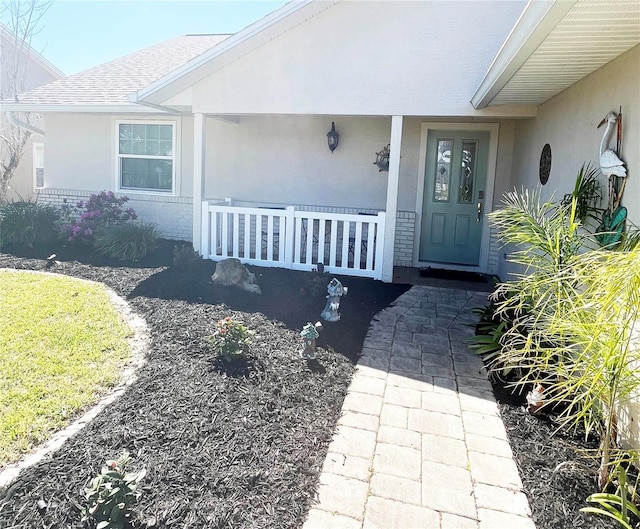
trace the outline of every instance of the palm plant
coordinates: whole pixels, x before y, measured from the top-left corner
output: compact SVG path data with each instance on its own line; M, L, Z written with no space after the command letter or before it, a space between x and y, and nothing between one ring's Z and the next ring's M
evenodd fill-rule
M502 342L512 348L522 348L521 341L527 342L527 329L535 328L537 319L550 310L554 311L561 310L561 304L571 286L558 280L570 261L582 248L590 246L589 234L580 229L580 224L576 219L576 200L568 206L548 201L542 202L539 191L524 191L519 193L514 191L504 195L504 207L490 214L490 219L498 231L500 242L514 247L510 260L523 268L523 273L513 275L515 280L499 284L492 298L497 301L496 314L514 323L510 327L514 332L509 332Z
M521 315L520 325L506 331L497 362L520 370L524 376L515 385L541 384L546 388L547 404L561 404L560 423L564 425L584 424L587 434L595 429L601 436L598 482L602 487L608 481L611 461L616 449L618 408L628 399L636 396L640 383L636 369L640 354L635 342L640 305L640 248L616 252L592 249L592 240L576 220L576 199L572 200L571 207L541 202L537 193L511 193L506 197L505 208L491 215L505 242L518 245L511 259L527 268L527 273L520 275L517 280L500 286L503 291L516 291L514 295L498 306L497 311L519 310Z
M583 225L590 220L600 221L599 215L603 210L598 207L602 199L602 187L597 177L602 173L590 162L582 165L577 175L575 184L572 193L565 195L562 201L563 206L570 206L574 199L576 202L576 217Z

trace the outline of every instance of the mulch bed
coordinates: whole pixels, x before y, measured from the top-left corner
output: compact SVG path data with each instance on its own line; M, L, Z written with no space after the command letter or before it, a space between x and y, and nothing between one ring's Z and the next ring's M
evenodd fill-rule
M159 251L131 267L92 257L76 247L5 248L0 256L0 267L47 270L46 257L54 250L62 264L52 266L51 271L103 282L129 301L134 310L146 319L151 335L151 346L138 379L126 393L58 451L38 465L25 470L8 490L0 491L0 528L81 528L82 492L105 461L128 449L134 459L133 470L145 466L148 472L140 487L143 494L135 509L133 527L218 528L300 528L313 498L328 445L371 318L409 288L405 285L392 285L360 278L338 277L350 290L341 302L342 321L326 324L318 341L318 360L301 361L299 331L307 321L317 321L325 302L327 277L315 281L312 274L276 269L252 268L264 293L260 296L210 284L215 263L202 261L188 271L171 268L173 241L164 241ZM596 490L594 478L574 463L595 467L593 462L578 455L575 448L595 448L594 440L585 443L579 433L557 432L551 416L532 417L519 402L495 387L501 413L531 506L537 529L578 528L605 529L618 527L614 522L578 512L588 495ZM225 371L217 361L205 337L213 332L215 321L230 314L256 332L244 369ZM566 461L573 462L554 474L555 466ZM37 500L44 500L48 508L38 511Z
M605 517L580 512L580 508L590 505L585 501L589 495L598 491L595 473L599 462L592 457L598 446L598 441L592 434L585 440L584 429L559 429L554 413L533 415L528 412L523 398L498 385L494 382L494 392L526 494L529 500L536 529L612 529L620 527L617 523Z
M124 297L149 325L151 345L137 381L117 400L60 450L42 462L23 471L13 485L0 493L0 528L81 528L82 493L107 459L116 457L126 450L132 455L132 471L144 466L148 472L140 487L143 494L136 507L132 527L227 528L301 528L316 491L320 471L371 318L410 287L359 278L337 276L350 290L341 303L342 320L325 325L318 342L318 359L302 361L300 331L306 321L317 321L325 303L326 287L331 275L311 282L312 274L272 268L252 268L264 293L257 295L210 284L215 263L203 260L187 271L171 268L173 241L164 241L160 251L132 267L93 258L75 247L6 249L0 256L0 267L47 270L46 257L54 250L60 263L52 266L50 271L102 282ZM243 322L254 334L244 369L227 369L217 360L206 337L213 332L215 322L229 315ZM38 510L38 501L43 500L48 507Z

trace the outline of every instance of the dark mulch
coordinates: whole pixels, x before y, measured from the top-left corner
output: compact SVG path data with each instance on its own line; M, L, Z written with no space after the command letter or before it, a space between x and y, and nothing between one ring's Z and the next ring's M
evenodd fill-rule
M591 494L598 491L595 474L599 462L592 458L599 442L592 436L585 440L584 430L558 429L558 423L554 414L541 414L534 416L528 412L521 396L515 396L503 387L494 385L494 392L498 401L500 412L531 508L534 521L537 529L613 529L619 527L614 521L603 517L579 512L580 508L587 506L586 498Z
M137 381L123 395L61 449L43 462L25 470L8 490L0 491L0 528L81 528L82 492L106 459L118 456L125 448L133 456L133 470L145 466L147 471L132 527L227 528L300 528L312 501L327 448L371 317L407 290L408 285L392 285L360 278L338 277L350 290L341 305L342 321L326 324L319 340L318 359L306 362L298 356L301 349L300 329L308 321L316 322L324 306L329 274L314 283L312 274L276 269L253 269L263 290L262 296L211 285L214 262L201 261L187 271L171 268L173 241L164 241L158 253L133 266L123 266L90 256L75 247L8 249L0 257L0 267L47 270L46 257L54 250L60 263L52 266L50 271L103 282L129 301L133 309L145 319L150 329L151 345ZM206 337L212 333L216 321L231 314L255 332L245 367L227 372L216 359ZM37 500L45 501L48 508L38 511Z

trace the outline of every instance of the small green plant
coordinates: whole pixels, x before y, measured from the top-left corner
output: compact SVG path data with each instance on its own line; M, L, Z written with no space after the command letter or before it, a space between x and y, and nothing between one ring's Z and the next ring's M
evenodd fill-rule
M480 320L476 326L476 334L471 338L469 347L476 354L480 356L487 367L490 380L506 385L512 380L520 378L519 371L510 366L501 364L499 360L502 352L504 338L513 326L513 322L496 313L496 306L492 304L482 308L476 308L471 311L479 316Z
M138 484L146 474L145 468L135 473L127 473L126 469L130 461L129 455L125 453L117 460L108 460L98 476L93 479L91 486L84 491L87 502L83 515L82 521L94 520L96 529L123 529L130 519L132 505L136 502L140 495L137 489Z
M599 169L595 167L590 162L582 165L577 175L573 193L565 195L562 201L562 205L567 208L570 208L573 200L576 200L576 210L575 217L583 226L587 223L589 219L600 221L598 214L603 211L598 208L602 199L602 187L598 179L598 175L601 174Z
M587 499L587 502L596 504L599 506L585 507L579 511L601 515L613 519L622 527L626 529L636 529L640 523L640 512L634 503L636 499L636 488L629 485L628 481L627 472L623 466L619 465L617 471L618 481L618 485L614 493L601 492L590 495Z
M31 245L35 243L55 241L60 238L59 222L61 217L60 209L50 204L44 204L29 200L21 200L0 204L0 247L5 244L11 243Z
M194 250L193 246L189 245L183 245L173 247L173 267L182 271L192 271L202 259L198 252Z
M248 344L250 343L250 337L253 333L246 328L243 324L230 317L227 317L217 322L215 331L210 339L219 356L226 362L230 362L244 355Z
M316 269L304 275L303 284L300 289L300 294L312 297L324 296L327 291L327 286L329 282L328 274L324 273L324 269L322 266L320 269Z
M98 254L121 261L137 261L156 250L159 234L157 227L153 224L147 223L140 223L127 222L120 224L114 224L107 227L95 235L94 243L94 247Z

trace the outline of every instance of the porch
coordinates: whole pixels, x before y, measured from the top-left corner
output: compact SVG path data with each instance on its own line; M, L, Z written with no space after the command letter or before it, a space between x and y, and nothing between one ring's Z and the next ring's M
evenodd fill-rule
M193 244L205 259L218 260L234 257L247 264L310 271L322 263L328 273L366 277L392 282L393 274L403 117L342 117L340 122L345 135L351 130L351 148L328 151L326 136L326 118L322 116L240 116L233 120L196 113L193 117ZM389 170L382 173L370 160L378 145L390 145ZM284 132L294 126L298 132L294 137ZM234 199L220 199L220 189ZM242 153L247 152L251 156L239 155L239 145Z
M232 257L239 259L242 263L266 267L279 267L297 270L310 271L322 263L326 271L330 273L383 279L382 267L384 251L385 212L369 210L365 211L324 211L319 207L287 205L282 206L245 203L237 204L229 199L224 201L206 200L202 202L201 256L216 261Z

